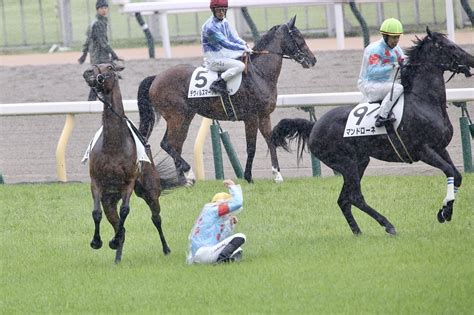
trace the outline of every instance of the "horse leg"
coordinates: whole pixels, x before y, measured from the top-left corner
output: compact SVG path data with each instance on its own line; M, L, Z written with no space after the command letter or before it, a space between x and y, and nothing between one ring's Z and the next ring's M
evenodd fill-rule
M172 144L177 151L181 158L182 151L182 148L187 137L187 136L191 122L195 115L194 113L189 114L191 115L187 115L181 126L180 130L178 132L174 145ZM193 172L191 167L190 166L188 171L184 172L184 175L186 179L186 186L190 187L194 185L196 181L196 178Z
M247 153L246 167L245 168L244 177L249 183L253 183L252 174L252 166L256 151L256 143L257 137L258 123L257 119L250 119L244 121L245 127Z
M127 187L123 194L122 199L122 203L120 209L120 215L118 228L114 237L113 241L115 241L118 246L116 251L115 264L120 263L122 255L123 247L125 240L125 226L124 228L125 221L129 213L130 209L129 204L134 185L132 185Z
M190 165L182 158L181 153L183 144L186 137L190 122L190 119L185 128L185 132L180 132L178 129L181 127L174 127L182 125L185 121L180 119L179 121L167 122L167 129L160 144L161 148L167 152L173 159L176 169L178 173L183 175L185 179L184 186L190 187L194 185L196 179ZM182 141L178 141L180 133L185 135L184 136Z
M95 229L93 238L90 244L90 246L94 249L99 249L101 248L103 243L102 242L100 235L100 224L102 217L102 210L100 204L100 194L99 189L95 186L97 185L92 184L92 191L94 207L92 213L92 217L95 225Z
M349 185L346 184L346 180L344 180L343 186L341 191L337 202L348 224L352 231L354 235L359 235L362 233L352 213L351 208L352 207L349 195Z
M277 156L276 149L271 140L272 133L271 124L271 120L269 114L259 118L259 129L266 142L271 156L272 172L274 177L274 181L277 183L283 182L283 178L280 172L280 170Z
M388 219L379 213L374 209L367 204L361 190L360 182L367 166L370 160L368 156L364 157L357 158L357 168L358 172L357 176L352 176L350 180L352 188L351 190L352 194L351 196L352 204L361 210L366 213L378 222L381 226L385 227L386 232L392 235L396 235L396 230L394 226L388 221Z
M444 223L446 221L451 221L453 212L453 208L455 199L455 195L462 182L462 176L453 164L448 152L444 149L438 152L426 145L425 145L420 155L420 160L443 171L443 172L447 178L447 193L443 203L443 207L438 211L437 218L440 223Z
M159 198L160 194L159 177L158 173L155 168L147 168L145 165L140 180L136 182L135 187L135 191L137 195L141 198L145 200L150 209L152 213L151 219L158 231L160 239L162 244L163 252L167 256L171 251L167 243L162 230L161 223L160 209Z
M119 217L117 211L117 204L120 196L116 194L103 194L101 202L107 219L113 228L115 233L117 233L119 225ZM114 237L109 243L109 247L114 250L118 248L118 244Z
M150 200L146 200L146 201L149 206L152 213L152 217L151 218L153 223L158 231L161 242L164 255L168 255L171 251L166 241L162 228L161 223L162 223L160 213L160 207L159 200L157 199L148 199Z
M169 134L173 134L170 132L169 126L166 131L160 144L161 148L170 155L173 159L177 170L185 172L190 170L190 165L185 161L171 144L170 140L169 139Z
M357 157L347 158L347 157L335 163L326 163L332 168L343 175L344 183L338 200L338 204L342 211L352 231L355 235L362 234L351 212L351 205L355 206L376 220L380 225L385 227L385 231L394 236L396 233L395 227L382 215L366 203L362 193L360 184L361 178L369 162L369 157Z

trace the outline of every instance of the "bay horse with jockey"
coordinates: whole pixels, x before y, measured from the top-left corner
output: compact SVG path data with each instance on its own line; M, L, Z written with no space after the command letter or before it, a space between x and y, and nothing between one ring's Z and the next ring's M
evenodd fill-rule
M138 92L138 105L140 109L141 133L148 139L152 132L156 117L155 112L164 118L167 124L166 131L161 142L161 147L173 157L177 168L186 174L192 170L190 166L181 156L183 144L186 139L191 121L196 114L216 120L236 120L245 122L245 130L247 159L243 178L252 183L252 166L256 150L257 133L259 129L267 144L271 159L272 170L275 181L282 181L276 151L271 141L271 122L270 115L276 107L277 95L277 84L284 58L289 58L301 64L303 68L309 68L315 65L316 59L306 43L302 35L295 25L296 15L288 23L272 27L256 44L252 49L244 49L245 45L241 44L242 52L246 51L254 53L248 57L247 71L243 73L240 87L233 95L219 94L222 90L217 90L217 94L208 89L204 88L204 97L190 97L189 90L192 77L197 86L203 86L211 84L202 73L213 72L207 69L195 72L196 67L188 64L183 64L172 67L155 76L149 76L141 82ZM223 104L228 101L232 104L234 117L230 117ZM228 78L225 72L220 77ZM235 60L232 64L237 64L241 61ZM217 73L214 78L218 77Z

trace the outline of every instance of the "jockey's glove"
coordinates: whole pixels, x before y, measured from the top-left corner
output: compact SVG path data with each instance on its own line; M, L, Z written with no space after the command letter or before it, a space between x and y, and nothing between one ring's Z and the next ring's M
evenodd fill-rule
M245 47L245 50L244 51L249 54L253 54L254 51L250 48L249 47Z

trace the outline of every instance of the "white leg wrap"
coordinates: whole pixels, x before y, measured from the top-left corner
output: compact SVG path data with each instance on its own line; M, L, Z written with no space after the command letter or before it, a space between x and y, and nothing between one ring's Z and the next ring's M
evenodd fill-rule
M275 183L281 183L283 182L283 178L281 174L276 168L272 167L272 175L273 173Z
M454 177L448 177L447 180L447 193L443 203L444 205L445 206L446 206L448 202L454 200L455 198ZM457 189L456 190L457 192Z
M192 168L188 171L189 172L184 173L185 179L186 177L186 182L185 187L191 187L195 184L196 180L195 174L193 173Z

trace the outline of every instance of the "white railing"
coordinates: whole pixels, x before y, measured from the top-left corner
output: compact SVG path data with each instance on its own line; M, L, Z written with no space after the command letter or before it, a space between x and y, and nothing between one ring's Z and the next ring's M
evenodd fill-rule
M197 12L205 10L209 10L209 0L184 0L162 1L136 2L132 3L128 0L112 0L113 3L121 6L121 12L125 14L133 14L137 13L146 14L157 14L159 18L160 34L166 58L172 58L167 15L168 13L183 12ZM337 49L344 49L344 22L342 5L350 1L343 0L257 0L229 0L229 8L256 7L285 6L299 6L330 5L334 5L334 21L336 33L336 37ZM446 16L448 36L451 40L455 41L454 28L454 21L453 0L445 0ZM228 15L230 22L235 21L234 11L230 10ZM383 2L386 0L358 0L355 2Z
M61 102L39 103L22 103L0 104L0 116L35 115L43 115L66 114L66 121L57 146L56 155L58 181L67 182L65 155L65 150L74 125L74 114L80 114L101 113L103 110L103 104L98 101L91 102L83 101L78 102ZM303 94L279 95L277 101L277 108L282 108L308 106L330 106L351 105L359 103L363 95L359 92L346 92L344 93L325 93ZM202 156L204 139L209 129L210 128L200 128L199 133L196 138L196 142L194 151L195 169L198 179L203 179L204 174ZM474 88L462 88L460 89L447 89L447 102L470 102L474 101ZM123 100L125 112L138 112L137 104L137 100ZM203 119L203 125L209 124L209 120Z
M80 114L99 113L103 111L103 104L98 101L91 102L87 101L79 101L77 102L60 102L22 103L0 104L0 116L25 115L40 115L63 114ZM323 93L299 94L279 95L277 99L277 107L285 108L286 107L313 106L332 106L358 104L362 98L361 92L343 92L341 93ZM460 88L456 89L447 89L447 102L453 102L474 101L474 88ZM123 104L126 112L138 112L137 104L137 100L124 100Z

